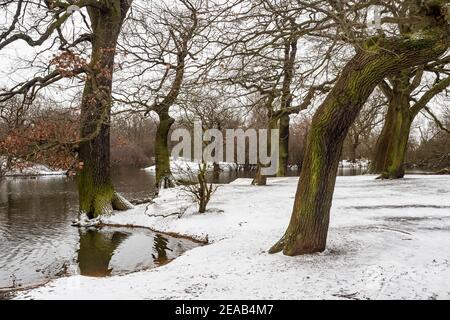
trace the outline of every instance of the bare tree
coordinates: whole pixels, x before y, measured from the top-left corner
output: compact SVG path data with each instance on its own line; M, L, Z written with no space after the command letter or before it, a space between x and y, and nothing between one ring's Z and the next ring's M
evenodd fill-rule
M323 92L333 79L323 73L327 66L327 61L337 43L328 41L313 41L307 36L314 30L318 31L328 27L331 20L327 17L314 19L309 7L299 2L285 1L243 1L238 12L231 16L228 27L217 42L220 49L212 61L216 65L217 71L212 73L213 77L212 81L229 84L234 90L236 95L258 97L258 101L254 101L253 106L259 108L259 112L266 114L267 119L266 128L270 130L276 129L280 130L278 169L278 176L285 176L289 155L289 140L290 116L296 114L310 106L318 93ZM303 49L299 54L299 47L308 48L315 54L307 55ZM261 179L262 185L266 179ZM302 62L298 63L299 58Z
M338 166L343 144L349 130L363 106L376 87L386 78L398 72L436 60L446 52L450 44L450 28L447 10L450 1L424 1L420 2L410 1L399 1L398 6L409 12L408 19L412 22L409 35L403 35L393 27L387 29L383 36L369 37L360 29L366 26L359 18L363 16L364 6L370 3L356 4L351 1L341 2L327 2L313 4L325 14L336 17L339 28L338 36L345 38L356 46L356 52L343 69L336 83L314 116L309 135L307 148L290 223L283 237L271 248L270 253L282 252L288 256L325 251L329 222L329 217ZM397 21L394 15L390 15L386 12L382 23L390 22L391 26Z
M85 83L81 101L80 128L80 137L75 141L68 141L67 144L78 145L79 169L79 198L80 210L84 212L91 218L96 217L113 209L123 209L127 207L115 192L112 184L110 172L110 117L113 74L115 70L115 58L118 39L132 1L126 0L101 1L89 0L71 1L67 2L57 1L32 2L19 0L15 5L15 13L9 26L0 37L0 49L19 41L25 41L28 46L35 47L48 43L52 49L58 42L60 52L48 64L46 72L0 93L0 101L5 101L16 95L22 95L27 99L31 99L43 88L65 79L79 78ZM74 51L79 47L85 49L87 43L89 52L89 62ZM80 24L74 22L71 26L66 26L74 11L81 14ZM67 28L75 30L76 37L68 41ZM46 149L57 148L59 143L46 143ZM24 25L19 23L23 18L28 22ZM5 2L2 6L7 6L12 2Z
M158 116L159 123L155 138L156 182L157 190L161 187L165 188L174 186L171 177L168 141L168 134L175 120L170 114L174 106L176 106L186 78L192 77L201 62L201 56L208 42L205 36L211 23L220 13L222 9L215 6L213 1L199 0L194 1L184 0L178 0L174 2L162 1L160 5L154 4L140 8L133 23L127 31L127 37L124 43L124 49L128 56L128 67L132 75L123 79L129 83L131 77L135 83L129 90L124 90L116 96L117 100L145 113L155 112Z

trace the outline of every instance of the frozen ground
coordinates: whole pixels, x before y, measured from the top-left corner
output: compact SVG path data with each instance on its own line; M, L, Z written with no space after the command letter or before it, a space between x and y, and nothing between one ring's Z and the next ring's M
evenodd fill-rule
M58 279L41 288L22 293L18 298L51 299L103 299L107 298L128 299L450 299L450 186L450 176L412 176L400 181L378 181L372 176L338 177L332 213L327 251L321 254L293 257L266 254L267 249L282 235L289 220L297 182L296 178L271 179L268 187L250 187L249 180L241 179L230 185L222 186L215 195L210 206L211 212L204 215L192 215L193 209L187 209L181 220L174 215L167 218L147 216L177 213L188 201L172 192L164 193L158 202L148 207L140 206L129 212L112 215L104 222L148 226L161 231L169 231L209 240L212 244L193 249L169 264L153 270L109 278L91 278L79 276Z

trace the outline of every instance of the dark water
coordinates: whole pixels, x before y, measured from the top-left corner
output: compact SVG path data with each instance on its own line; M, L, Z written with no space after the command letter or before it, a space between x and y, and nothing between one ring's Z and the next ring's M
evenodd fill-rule
M113 228L91 229L79 229L71 226L71 222L78 217L76 182L73 178L59 177L40 177L35 179L26 178L0 179L0 288L21 287L38 284L55 277L70 274L80 274L92 276L105 276L125 273L155 267L166 263L199 244L189 240L158 234L146 229ZM129 198L147 198L153 190L154 178L143 171L134 169L115 171L114 182L118 190Z
M38 284L55 277L70 274L81 274L91 276L103 276L126 273L138 270L155 267L170 261L190 249L200 244L188 240L155 233L145 229L114 228L90 229L79 229L71 226L71 222L78 217L76 182L73 178L59 177L40 177L35 179L25 178L0 179L0 288L21 287ZM130 199L147 198L154 190L154 177L144 171L135 169L121 169L114 172L113 180L117 190ZM228 183L239 177L251 178L254 172L230 173L222 173L214 179L216 183ZM346 169L340 171L339 175L352 175L361 174L360 170ZM294 176L298 173L291 171L290 175Z

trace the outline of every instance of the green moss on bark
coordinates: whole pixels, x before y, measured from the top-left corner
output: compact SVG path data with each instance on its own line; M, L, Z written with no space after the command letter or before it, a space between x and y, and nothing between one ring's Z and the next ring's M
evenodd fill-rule
M114 189L112 183L108 181L104 183L99 183L94 181L94 177L91 171L87 169L82 169L78 176L79 192L79 199L80 211L86 214L91 219L110 212L112 211L112 202L114 195Z

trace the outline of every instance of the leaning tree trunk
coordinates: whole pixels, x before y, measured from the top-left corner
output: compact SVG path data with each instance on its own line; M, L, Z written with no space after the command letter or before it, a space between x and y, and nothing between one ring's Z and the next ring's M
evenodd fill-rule
M170 162L170 154L168 144L168 140L169 132L174 120L169 114L167 110L158 113L159 117L159 122L156 133L155 144L156 180L156 189L158 190L161 188L170 188L174 186L171 175Z
M289 114L285 114L280 118L279 123L279 155L277 173L277 177L283 177L287 176L288 170L289 152L290 118Z
M390 102L387 115L386 120L379 138L376 145L374 158L371 164L370 172L376 174L380 174L382 179L398 179L403 178L405 173L404 166L412 120L409 102L409 96L394 94L393 98Z
M79 158L80 162L78 178L79 198L80 211L86 213L89 218L93 218L116 209L122 210L130 206L115 194L110 173L110 114L112 99L111 95L112 89L112 79L116 46L122 23L126 11L125 6L112 6L105 12L92 8L88 9L93 27L92 53L83 93L80 118L81 136L81 141L79 145Z
M446 39L443 44L430 36L430 38L379 43L372 43L364 50L359 50L353 59L346 65L333 89L314 115L308 139L307 148L296 196L292 216L288 228L281 240L270 249L270 253L282 252L290 256L320 252L325 251L329 222L330 211L338 166L344 140L350 128L364 104L377 85L386 77L395 72L424 62L437 57L445 51L447 47Z

